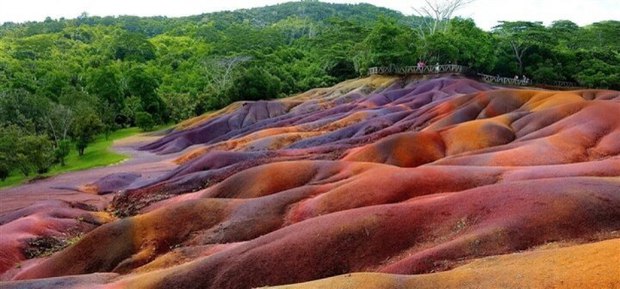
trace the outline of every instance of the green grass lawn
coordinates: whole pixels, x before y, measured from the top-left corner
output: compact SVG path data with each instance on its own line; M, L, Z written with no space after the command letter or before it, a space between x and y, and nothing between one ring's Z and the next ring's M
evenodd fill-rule
M86 148L83 156L79 157L74 145L71 147L71 151L66 160L66 166L55 165L51 168L49 173L42 175L48 177L68 172L88 169L117 163L126 159L127 155L118 154L110 151L113 141L137 134L142 131L138 128L128 128L115 131L109 135L107 141L104 135L99 136ZM15 170L5 181L0 181L0 188L15 186L35 177L34 175L27 177Z

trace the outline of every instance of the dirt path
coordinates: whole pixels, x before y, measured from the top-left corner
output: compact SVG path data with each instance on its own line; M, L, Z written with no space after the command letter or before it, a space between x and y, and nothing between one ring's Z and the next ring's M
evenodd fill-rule
M139 135L119 140L114 142L112 149L119 153L130 155L127 160L118 164L92 169L67 173L30 183L11 188L0 190L0 215L10 211L26 207L39 201L52 199L56 200L77 201L82 202L102 208L113 198L113 194L101 195L90 194L68 189L58 189L65 187L75 187L93 182L109 174L126 172L139 173L145 178L153 178L177 166L170 161L177 155L169 155L161 156L149 152L136 150L138 147L157 138L152 136Z

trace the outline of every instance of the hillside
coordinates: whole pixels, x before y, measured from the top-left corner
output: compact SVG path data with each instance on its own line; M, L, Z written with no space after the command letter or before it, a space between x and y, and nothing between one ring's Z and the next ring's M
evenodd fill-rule
M87 162L70 156L81 155L97 146L95 141L123 128L136 127L148 131L156 127L169 125L225 107L235 102L282 98L318 87L329 87L348 79L368 76L371 68L441 63L462 65L492 77L519 78L535 84L567 83L572 87L620 89L620 43L617 36L620 29L620 21L608 20L581 27L568 20L558 20L547 26L535 21L503 21L491 31L482 31L472 19L452 18L428 27L421 18L366 4L333 4L316 1L299 1L258 8L210 13L178 18L121 16L101 17L83 14L74 19L47 19L41 22L5 23L0 26L0 188L42 178L67 167L89 167L107 162Z
M236 102L220 110L184 121L162 137L142 145L139 160L104 171L92 181L77 176L69 200L22 201L0 215L0 275L2 288L248 288L282 285L287 288L616 288L620 283L619 253L620 207L620 92L611 90L554 91L535 89L518 89L494 86L457 75L399 77L378 76L349 80L328 88L317 88L285 99ZM50 191L48 199L61 194Z

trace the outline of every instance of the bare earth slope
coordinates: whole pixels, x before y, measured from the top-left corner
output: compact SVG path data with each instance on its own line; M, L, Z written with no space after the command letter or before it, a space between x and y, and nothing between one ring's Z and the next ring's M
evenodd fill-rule
M105 212L73 200L26 204L0 216L0 276L3 288L247 288L301 283L281 288L619 288L620 282L619 262L620 218L620 92L597 90L561 91L505 89L458 76L446 75L428 79L404 79L378 76L345 82L331 88L319 89L281 100L239 103L180 124L175 131L141 148L161 155L152 162L174 162L167 172L142 176L139 171L119 171L73 185L78 190L93 195L117 192Z

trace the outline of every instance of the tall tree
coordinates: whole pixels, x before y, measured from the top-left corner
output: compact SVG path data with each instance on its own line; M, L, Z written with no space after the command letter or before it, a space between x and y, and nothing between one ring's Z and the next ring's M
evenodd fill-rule
M408 28L397 23L394 19L386 18L381 18L375 25L364 41L366 52L369 56L370 65L380 66L399 65L405 65L413 62L414 49L412 35Z
M51 101L39 95L31 93L23 89L8 89L10 90L0 91L0 123L7 124L14 124L32 133L45 133L47 125L44 118L46 111Z
M423 39L438 32L444 32L447 28L447 24L453 16L455 12L474 1L475 0L424 0L425 4L424 6L416 7L412 7L415 13L420 19L423 22L418 26L417 31L420 38Z
M145 35L135 32L122 31L116 38L113 44L112 51L114 59L130 61L143 62L154 59L156 57L155 48L148 40Z
M32 170L40 174L46 173L52 165L54 161L54 154L52 142L48 139L46 135L27 134L19 138L17 144L17 149L14 153L18 156L19 162L19 167L24 175L28 176Z
M281 87L280 81L264 69L256 67L251 67L236 80L236 85L232 87L231 94L231 101L250 100L256 100L276 98L279 94Z
M231 57L223 57L211 58L204 61L203 72L204 70L207 86L204 90L207 96L209 96L208 100L203 100L201 104L203 110L213 109L222 107L228 104L231 100L230 96L227 92L231 90L232 88L233 81L237 75L237 71L241 68L243 64L250 61L254 58L250 56L235 56Z
M127 83L127 91L130 96L138 97L141 101L141 107L159 121L163 118L165 111L164 103L157 93L157 89L159 86L159 80L156 75L147 71L143 66L135 66L128 72Z
M74 119L73 111L68 107L61 104L57 104L53 103L48 110L45 115L45 119L48 126L48 130L50 134L54 141L55 146L58 147L61 141L66 140L70 131L71 126L72 126Z
M453 46L457 51L454 59L447 59L453 63L465 65L479 71L491 71L495 65L496 60L493 40L490 34L477 27L472 19L464 19L456 17L452 19L449 23L447 31L444 33L450 46Z
M237 68L241 65L252 60L252 56L232 56L234 57L215 58L206 60L204 63L205 74L209 80L209 85L213 87L214 90L224 90L228 88L232 83L234 77L234 73Z
M95 136L100 133L103 128L103 124L98 116L93 109L87 107L79 109L77 112L76 110L75 123L73 127L72 134L75 141L79 156L84 155L85 150L88 145L93 141Z
M517 65L517 72L520 76L524 71L524 60L527 52L534 46L544 44L549 36L541 22L517 21L500 21L500 25L493 27L493 32L498 38L500 42L506 45L508 49L505 52L512 55Z
M18 152L18 146L19 140L22 136L22 131L18 126L14 125L8 125L6 126L0 126L0 180L5 180L9 175L12 171L20 166L20 158Z
M115 116L118 115L123 106L123 97L120 80L116 72L112 67L107 66L89 71L88 80L88 85L87 87L89 92L97 96L100 100L102 102L109 104L111 109Z

